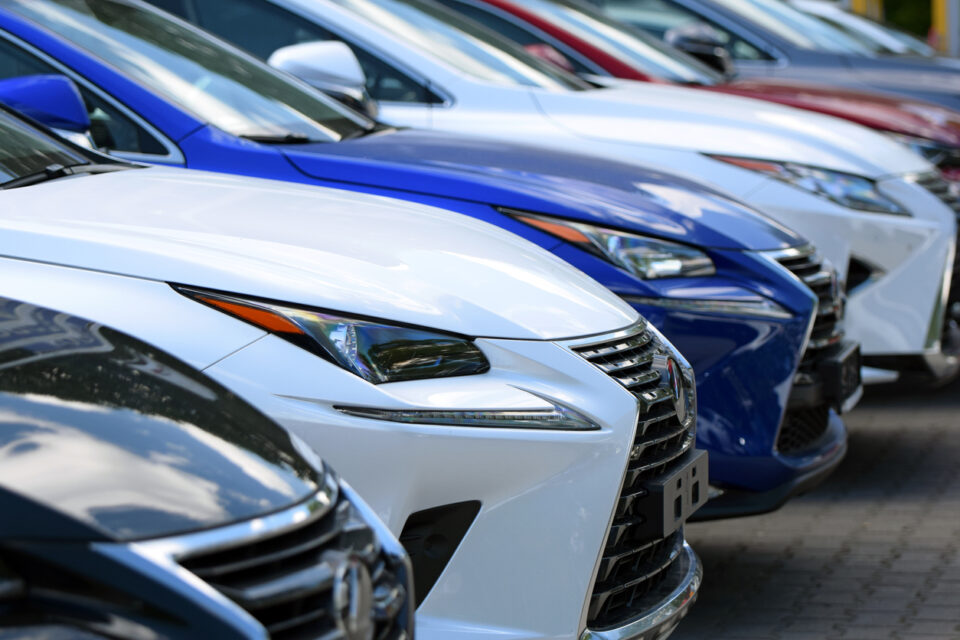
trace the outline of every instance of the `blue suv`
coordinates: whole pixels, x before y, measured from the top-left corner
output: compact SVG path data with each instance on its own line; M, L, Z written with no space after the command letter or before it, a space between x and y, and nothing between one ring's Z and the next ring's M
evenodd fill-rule
M420 202L488 221L538 243L624 297L680 348L696 369L700 404L698 444L711 454L711 500L698 514L701 518L740 515L775 509L793 494L812 487L833 470L846 452L846 433L838 412L854 403L860 391L858 347L842 339L842 298L833 272L801 238L721 194L690 181L624 163L466 137L384 127L182 21L136 0L0 0L0 100L53 127L91 137L98 148L128 159L349 189Z

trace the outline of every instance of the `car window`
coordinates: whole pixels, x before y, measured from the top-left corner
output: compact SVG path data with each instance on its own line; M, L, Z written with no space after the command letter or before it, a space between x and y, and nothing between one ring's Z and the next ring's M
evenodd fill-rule
M582 90L590 87L574 76L538 59L498 34L429 0L329 0L364 19L388 31L396 38L466 75L491 83L562 90Z
M597 71L580 61L578 56L568 54L566 47L535 27L501 14L500 10L489 5L477 6L470 2L462 2L458 0L437 0L442 4L468 18L477 22L517 44L524 47L539 46L547 46L553 48L556 53L562 56L572 70L580 74L592 74Z
M279 48L312 41L343 40L331 32L284 9L262 0L231 0L228 4L218 0L178 0L182 7L181 16L265 61ZM444 101L422 83L350 42L345 41L357 57L366 77L366 88L372 98L379 101L422 103L439 103ZM164 0L148 0L159 6Z
M856 40L864 47L875 53L896 53L894 51L873 38L868 34L857 29L851 25L841 22L829 16L823 15L815 16L815 18L846 34L847 36Z
M667 0L602 0L603 11L613 18L644 30L664 40L670 30L691 25L705 24L712 27L717 37L734 59L740 61L756 61L773 59L765 51L725 28L685 8Z
M118 109L84 87L79 87L91 121L91 134L95 144L100 150L126 152L166 156L168 152L164 145L141 126L124 114ZM63 72L29 52L4 39L0 39L0 78L4 79L24 76L50 74L61 75Z
M754 23L800 48L825 50L837 53L848 53L866 55L871 53L869 49L829 25L790 6L780 0L713 0L718 4L731 10L741 17Z
M148 6L115 0L0 0L1 6L38 23L205 121L233 135L268 141L330 141L361 134L371 128L373 124L305 86L175 19Z
M52 139L38 132L4 112L0 112L0 166L0 185L14 179L43 171L46 167L56 164L67 166L88 163L85 158L65 147L59 145Z
M523 5L525 9L558 26L583 41L613 57L620 59L651 75L681 83L713 84L720 80L719 76L680 52L665 45L654 38L577 1L563 0L524 0Z

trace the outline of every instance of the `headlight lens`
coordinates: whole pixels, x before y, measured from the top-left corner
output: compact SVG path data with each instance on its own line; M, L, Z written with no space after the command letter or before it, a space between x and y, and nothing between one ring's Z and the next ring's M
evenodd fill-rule
M629 233L561 219L509 210L504 210L508 215L585 249L642 279L648 280L672 277L697 276L715 275L715 268L711 259L701 251L688 246Z
M899 134L891 133L887 135L908 147L916 153L935 165L939 165L949 158L960 155L960 149L928 139Z
M478 374L489 371L489 363L480 350L472 341L464 337L423 329L405 327L345 317L271 302L250 300L232 295L175 286L180 293L227 313L287 340L334 362L373 384Z
M764 173L805 190L825 198L842 206L857 210L888 214L910 216L909 212L898 203L880 192L874 181L857 175L789 163L783 163L745 158L721 156L710 156L715 159L747 169Z

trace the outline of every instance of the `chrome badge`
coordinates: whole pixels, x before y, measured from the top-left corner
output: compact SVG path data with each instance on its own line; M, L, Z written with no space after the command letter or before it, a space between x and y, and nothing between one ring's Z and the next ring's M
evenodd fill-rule
M675 411L680 422L686 423L688 411L687 399L682 372L678 363L671 357L664 355L655 355L652 364L653 368L660 373L661 380L671 392Z
M333 565L334 569L332 600L332 612L341 637L345 640L372 640L374 634L373 597L372 579L366 566L358 559L340 554L336 554L335 558L328 559L329 564Z

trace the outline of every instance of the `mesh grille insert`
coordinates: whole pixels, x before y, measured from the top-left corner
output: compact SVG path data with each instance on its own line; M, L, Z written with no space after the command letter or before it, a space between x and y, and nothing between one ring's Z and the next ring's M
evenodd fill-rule
M665 538L651 537L643 512L643 501L649 494L644 483L673 469L686 452L694 446L693 427L684 426L679 420L672 401L673 393L653 366L655 356L665 353L653 333L639 325L623 337L574 348L577 353L604 371L637 396L641 406L635 437L612 523L602 555L588 610L587 627L598 630L621 626L643 613L649 605L644 598L665 581L670 568L680 555L683 543L682 529Z

